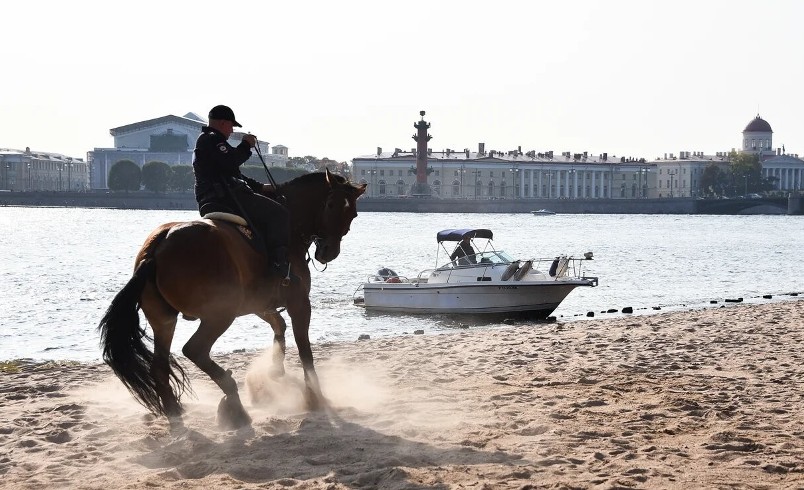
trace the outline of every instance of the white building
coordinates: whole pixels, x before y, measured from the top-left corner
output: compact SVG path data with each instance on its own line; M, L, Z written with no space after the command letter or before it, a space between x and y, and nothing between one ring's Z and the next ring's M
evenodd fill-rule
M800 159L797 154L790 155L786 154L784 147L773 149L772 129L769 123L758 116L746 126L743 132L743 152L759 153L762 166L762 177L771 177L775 179L776 190L787 191L797 191L802 189L802 183L804 175L804 160Z
M96 148L88 153L87 159L91 169L90 183L93 189L109 188L107 182L109 171L114 164L122 160L130 160L142 167L146 163L153 161L163 162L169 165L191 165L194 146L202 127L208 123L195 113L189 113L184 116L169 115L129 124L111 129L110 133L114 138L114 148ZM269 142L257 141L267 166L285 166L288 160L288 148L282 145L275 145L269 153ZM244 133L234 132L230 138L230 143L235 146L239 144ZM259 158L255 152L247 163L261 165Z
M88 166L84 159L71 157L56 153L28 149L22 150L0 148L0 189L19 192L38 191L86 191L89 187L89 179Z
M522 153L521 148L511 151L485 151L484 144L480 143L477 151L447 149L437 152L428 147L427 180L434 197L468 199L552 198L581 199L692 198L706 194L708 190L701 187L701 179L706 168L714 163L724 171L729 169L729 151L724 151L709 155L700 152L683 151L650 161L598 154L564 152L556 156L552 151L540 153L533 151ZM397 148L394 152L384 152L379 147L376 154L356 157L352 161L352 179L370 185L366 194L370 197L408 197L416 180L416 147L407 152ZM783 148L773 149L772 128L758 115L743 129L741 151L760 155L763 177L775 177L776 188L781 191L801 190L804 171L804 162L795 155L785 155Z
M481 142L477 151L428 150L427 166L428 182L434 197L454 199L505 199L528 198L604 199L653 197L650 192L656 186L652 182L651 164L630 159L610 157L606 154L595 155L567 152L557 155L552 152L538 153L534 150L523 154L521 149L503 152L493 150L486 152ZM352 180L369 184L367 196L386 198L407 197L416 181L416 150L384 152L379 148L377 154L357 157L352 160Z
M727 171L729 164L729 151L717 152L713 155L707 155L702 152L681 151L677 154L666 154L661 158L649 162L656 167L656 197L695 197L705 194L707 190L700 187L700 179L705 168L713 163ZM796 191L802 189L802 179L804 172L804 160L799 159L797 155L785 155L783 147L773 150L773 132L769 123L758 115L749 122L742 132L742 143L739 152L759 155L762 168L761 173L762 177L774 177L776 190L783 191Z

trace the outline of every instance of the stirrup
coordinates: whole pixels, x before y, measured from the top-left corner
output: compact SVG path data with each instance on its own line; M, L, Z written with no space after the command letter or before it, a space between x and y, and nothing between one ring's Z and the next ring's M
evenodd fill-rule
M286 274L285 272L285 277L281 279L280 284L282 287L286 287L290 285L291 282L290 265L289 263L287 266Z

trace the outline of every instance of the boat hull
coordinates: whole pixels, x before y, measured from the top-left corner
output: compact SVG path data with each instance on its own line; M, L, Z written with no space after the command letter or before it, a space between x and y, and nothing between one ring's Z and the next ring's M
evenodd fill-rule
M449 314L509 314L513 316L523 316L538 319L547 318L574 288L581 286L592 286L588 280L568 280L566 281L522 282L510 282L502 281L482 284L466 283L440 283L436 284L418 283L365 283L363 289L363 303L367 310L404 313Z

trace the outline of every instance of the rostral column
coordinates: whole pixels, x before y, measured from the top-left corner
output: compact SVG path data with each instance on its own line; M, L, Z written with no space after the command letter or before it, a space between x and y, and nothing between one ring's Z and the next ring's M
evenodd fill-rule
M431 190L427 181L428 143L432 136L426 133L431 124L424 120L425 111L419 111L422 119L413 126L417 129L417 133L413 135L413 139L417 142L416 165L416 183L411 187L411 196L425 196L429 197L431 194Z

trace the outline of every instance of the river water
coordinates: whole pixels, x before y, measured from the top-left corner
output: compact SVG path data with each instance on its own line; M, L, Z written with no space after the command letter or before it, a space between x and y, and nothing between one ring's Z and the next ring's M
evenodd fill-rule
M584 320L593 311L598 319L622 314L600 312L631 306L637 315L679 309L724 305L724 299L743 298L745 302L763 302L792 299L788 293L804 291L804 267L801 260L804 241L804 216L603 215L459 214L360 213L343 243L341 255L322 272L313 271L311 341L354 341L361 333L374 337L400 335L423 329L428 335L467 327L493 329L503 323L423 316L369 314L353 304L353 293L366 276L385 266L410 277L436 265L436 231L447 228L482 227L494 230L494 247L516 258L548 257L563 253L579 256L592 250L595 260L584 262L587 275L599 276L599 287L575 289L554 314L559 322ZM57 208L0 207L0 281L0 361L20 358L94 361L100 359L96 326L109 303L130 277L134 256L149 232L162 222L195 219L196 212ZM254 315L238 319L215 345L214 352L261 348L271 343L272 330ZM173 347L178 352L197 325L180 319ZM543 324L532 322L531 328L544 328Z

